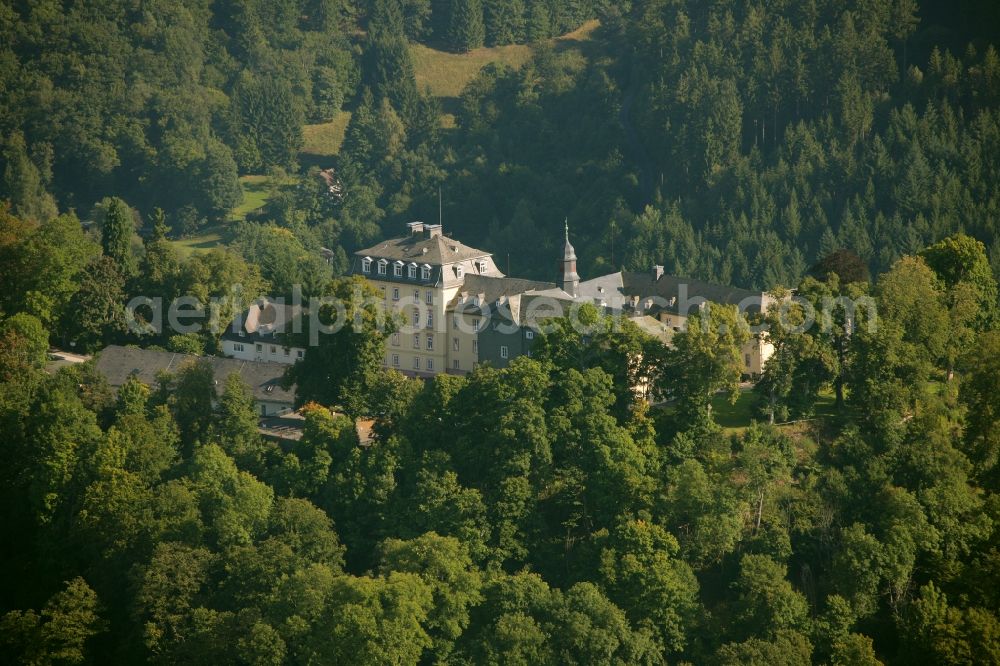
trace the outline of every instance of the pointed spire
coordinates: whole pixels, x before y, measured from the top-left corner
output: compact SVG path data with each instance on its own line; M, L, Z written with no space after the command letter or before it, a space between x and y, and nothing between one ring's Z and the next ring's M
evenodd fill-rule
M565 225L565 233L564 256L564 260L576 260L575 250L571 244L569 240L568 231L568 218L566 218Z
M573 296L576 297L576 289L580 279L576 271L576 264L577 258L575 254L575 250L569 241L568 232L568 216L564 222L565 236L564 254L560 269L560 280L562 289Z

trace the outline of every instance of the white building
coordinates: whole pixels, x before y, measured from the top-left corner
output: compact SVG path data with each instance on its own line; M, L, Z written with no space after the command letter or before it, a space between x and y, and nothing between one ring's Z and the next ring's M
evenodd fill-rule
M304 358L305 348L286 346L282 342L281 335L293 332L294 321L302 316L302 306L290 305L264 300L256 302L245 311L228 327L221 337L222 352L225 356L245 360L292 364Z

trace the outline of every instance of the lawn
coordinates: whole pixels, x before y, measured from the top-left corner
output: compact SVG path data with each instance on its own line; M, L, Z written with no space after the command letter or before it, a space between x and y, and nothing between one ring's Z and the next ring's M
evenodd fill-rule
M741 432L750 425L752 418L752 408L756 395L751 391L741 391L738 400L734 405L730 403L727 396L717 394L712 400L712 414L715 421L728 433L737 433Z
M243 201L231 211L229 220L223 223L204 228L196 234L191 236L172 241L173 245L181 256L185 258L194 252L206 251L218 246L228 244L232 238L231 226L233 222L245 220L248 214L262 207L266 202L269 190L268 176L259 175L248 175L239 178L243 194Z
M766 422L766 417L753 415L753 406L757 397L752 390L741 391L739 398L735 404L730 404L727 398L720 394L715 396L712 401L712 411L714 419L727 433L738 434L747 428L754 420ZM798 419L785 423L777 423L778 427L790 432L801 429L798 425L804 425L810 422L821 423L828 419L835 417L837 413L834 393L830 390L821 391L815 404L812 416L806 419Z
M218 246L227 244L231 239L231 229L228 222L205 228L195 235L172 241L171 242L183 259L194 253L206 251Z
M245 220L248 214L262 207L266 203L269 187L267 176L259 175L248 175L239 178L243 194L243 201L231 211L230 220Z
M347 126L351 117L351 112L341 111L331 122L309 125L304 125L303 130L304 145L301 152L310 162L337 155L343 142Z

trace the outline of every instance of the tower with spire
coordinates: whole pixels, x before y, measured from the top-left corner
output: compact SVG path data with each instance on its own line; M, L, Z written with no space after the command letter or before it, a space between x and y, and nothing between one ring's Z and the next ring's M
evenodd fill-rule
M576 267L577 259L574 249L569 240L568 223L568 217L565 222L565 236L564 255L561 263L560 278L560 285L563 290L575 298L577 294L577 290L580 280Z

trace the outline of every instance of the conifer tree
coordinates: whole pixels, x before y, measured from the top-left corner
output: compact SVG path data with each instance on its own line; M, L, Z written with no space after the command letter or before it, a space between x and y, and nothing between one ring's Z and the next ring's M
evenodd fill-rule
M486 40L487 45L494 46L510 44L522 42L524 38L525 20L524 21L525 8L522 0L497 0L485 6L485 18Z
M528 43L535 43L548 38L551 34L551 22L549 10L544 2L540 0L533 0L529 9L528 13L526 29L526 35Z
M483 46L485 39L485 30L481 0L453 0L451 6L451 18L449 34L449 44L452 50L459 52L467 52Z
M120 198L113 198L107 210L102 233L102 247L104 254L112 260L118 270L126 279L132 277L135 273L135 261L131 249L131 238L133 229L130 213L125 203Z

